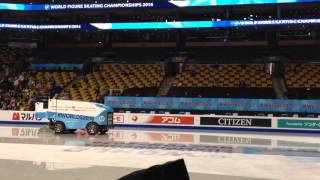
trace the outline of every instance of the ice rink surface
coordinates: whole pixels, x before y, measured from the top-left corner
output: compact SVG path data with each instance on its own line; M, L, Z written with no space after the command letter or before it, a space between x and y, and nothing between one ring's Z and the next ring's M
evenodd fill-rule
M189 131L145 129L113 129L105 135L88 136L81 132L60 135L56 135L44 126L9 126L1 125L0 130L0 179L9 180L27 179L38 180L55 180L59 179L78 180L111 180L116 179L136 170L149 167L153 165L182 158L185 160L189 174L192 180L266 180L274 179L307 180L320 180L320 135L307 134L270 134L218 131L213 132L203 131L199 132Z

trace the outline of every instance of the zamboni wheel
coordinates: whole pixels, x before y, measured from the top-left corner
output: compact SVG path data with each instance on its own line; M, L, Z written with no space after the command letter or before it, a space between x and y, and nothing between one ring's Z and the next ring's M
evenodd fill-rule
M96 123L92 122L90 122L89 124L88 122L86 129L88 134L91 135L96 135L99 131L99 127Z
M56 122L54 128L55 134L61 134L65 131L65 127L64 123L60 122Z

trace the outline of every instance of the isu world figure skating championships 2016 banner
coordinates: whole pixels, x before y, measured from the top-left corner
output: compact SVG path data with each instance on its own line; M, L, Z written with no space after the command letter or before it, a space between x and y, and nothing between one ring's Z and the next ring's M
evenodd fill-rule
M111 3L107 3L75 4L30 4L0 3L0 10L7 10L30 11L40 11L63 10L69 10L76 9L74 10L89 9L110 9L119 8L117 9L124 8L150 8L173 7L188 7L211 6L217 6L240 5L244 5L265 4L288 3L295 3L316 2L320 2L320 0L167 0L169 1L163 0L156 0L152 2L127 2Z
M134 22L112 23L99 23L77 24L24 24L8 23L4 23L0 22L0 29L13 29L36 30L78 30L82 29L89 30L129 30L152 29L181 29L204 28L223 28L246 27L254 27L275 26L298 25L316 25L320 24L320 19L267 19L265 20L228 20L206 21L187 21L165 22Z
M105 104L110 106L114 108L133 109L162 109L167 110L171 109L180 110L211 110L234 111L250 111L273 112L288 112L305 113L303 112L312 113L320 113L320 100L281 100L259 99L235 99L213 98L170 98L136 97L116 97L106 96L105 99Z

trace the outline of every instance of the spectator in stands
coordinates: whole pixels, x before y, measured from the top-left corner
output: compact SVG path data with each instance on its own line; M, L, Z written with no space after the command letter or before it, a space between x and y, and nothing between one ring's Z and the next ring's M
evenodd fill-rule
M218 87L218 85L217 81L213 81L213 87Z
M245 82L243 81L241 81L239 87L241 88L245 88L246 86Z
M35 106L35 102L36 102L34 97L33 97L29 99L28 104L28 110L34 110Z
M49 91L49 94L51 98L55 96L57 96L61 93L62 89L59 85L55 84L51 87L53 88Z
M19 77L16 77L12 78L14 90L17 91L18 91L20 87L19 88L19 84L20 82Z
M8 64L2 64L1 67L0 75L7 76L9 75L9 68Z
M38 88L39 86L39 90L41 94L46 94L48 91L47 83L43 81L41 83L40 81Z
M50 84L55 84L55 82L54 78L52 74L49 74L48 81Z

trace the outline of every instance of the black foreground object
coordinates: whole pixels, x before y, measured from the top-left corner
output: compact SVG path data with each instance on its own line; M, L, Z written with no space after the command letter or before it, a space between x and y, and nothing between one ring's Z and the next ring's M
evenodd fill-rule
M183 159L180 159L175 161L171 161L161 165L156 165L144 170L139 170L129 174L119 179L120 180L189 180L189 176Z

